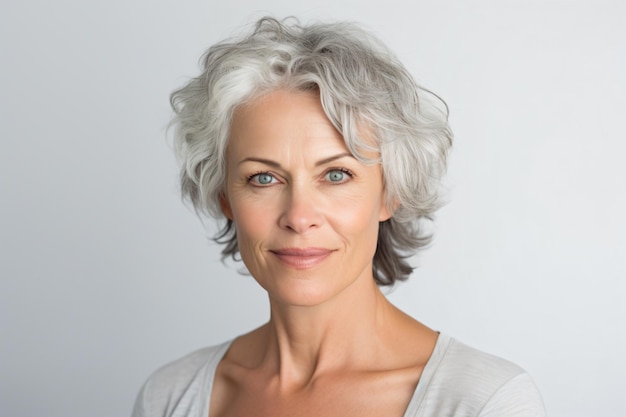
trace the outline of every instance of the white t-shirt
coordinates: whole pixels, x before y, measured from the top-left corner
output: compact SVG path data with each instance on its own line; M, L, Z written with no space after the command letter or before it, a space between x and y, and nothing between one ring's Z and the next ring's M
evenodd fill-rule
M440 334L433 352L423 371L404 417L546 417L541 397L535 385L528 374L515 364L469 347L444 334ZM157 370L144 384L135 403L133 417L208 417L211 392L216 369L232 341L223 344L198 350Z

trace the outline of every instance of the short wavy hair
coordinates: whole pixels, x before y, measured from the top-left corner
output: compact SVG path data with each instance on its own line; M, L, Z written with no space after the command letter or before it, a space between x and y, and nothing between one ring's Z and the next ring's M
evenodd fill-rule
M238 38L228 39L211 46L202 58L202 73L172 94L170 99L174 114L171 124L175 128L174 139L175 149L181 166L180 179L183 198L190 201L198 214L225 221L215 240L224 245L221 256L237 259L238 251L236 231L232 221L225 218L219 204L226 178L226 151L233 114L238 107L274 90L287 89L318 92L326 116L343 137L347 147L356 158L366 164L381 163L387 207L395 214L380 225L377 246L373 261L373 274L377 285L390 285L407 278L414 269L406 260L430 242L432 236L425 232L423 221L432 219L433 212L440 206L440 180L445 171L447 154L452 142L452 135L448 122L448 107L439 97L417 85L406 69L390 51L369 32L352 23L338 23L301 25L294 17L282 20L266 17L258 21L251 32ZM365 150L377 150L379 158L372 160L364 157Z

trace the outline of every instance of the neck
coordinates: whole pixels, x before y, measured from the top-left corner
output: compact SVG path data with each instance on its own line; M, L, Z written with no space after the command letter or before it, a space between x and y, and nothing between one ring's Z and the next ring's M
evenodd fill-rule
M311 306L301 306L285 305L270 299L271 317L263 332L267 343L264 358L265 363L272 367L284 385L302 387L322 373L340 369L359 369L376 367L376 359L388 348L383 341L389 340L384 334L390 331L394 315L402 314L391 305L380 291L372 279L359 279L335 297L319 305Z

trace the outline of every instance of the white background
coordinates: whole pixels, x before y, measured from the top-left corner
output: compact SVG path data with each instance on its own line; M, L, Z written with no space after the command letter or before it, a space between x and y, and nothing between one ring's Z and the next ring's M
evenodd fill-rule
M625 416L626 294L624 252L626 248L626 8L619 1L474 1L470 2L371 0L265 1L261 8L256 1L158 0L116 0L105 2L74 0L3 1L0 11L1 71L0 186L0 416L56 417L129 415L138 388L155 367L200 347L221 342L265 322L268 314L265 296L250 278L236 274L237 266L219 263L219 248L210 242L198 219L181 204L177 192L177 170L164 130L170 114L167 95L197 71L197 60L206 47L265 14L300 16L301 21L347 19L362 22L390 45L420 82L448 101L456 138L447 182L449 204L438 214L435 244L415 260L420 266L411 281L398 287L390 298L416 318L475 347L503 356L525 367L538 382L551 417Z

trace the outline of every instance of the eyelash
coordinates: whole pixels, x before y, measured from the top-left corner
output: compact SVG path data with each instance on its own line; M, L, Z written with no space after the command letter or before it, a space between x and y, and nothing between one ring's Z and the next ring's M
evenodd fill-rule
M276 179L276 176L273 174L267 171L257 171L259 172L255 172L252 174L247 176L247 182L250 183L251 183L253 178L259 175L264 175L262 174L268 175ZM260 184L263 185L267 185L265 184Z
M328 175L330 172L337 171L341 172L347 175L351 178L355 177L354 176L354 173L350 170L346 168L336 167L338 168L331 168L327 170L324 174L324 176ZM346 181L342 181L338 183L341 184L342 184Z
M339 171L347 175L351 178L353 178L355 174L350 170L346 168L341 167L337 167L335 168L331 168L325 171L324 174L324 178L329 173L335 171ZM257 171L247 176L247 181L248 183L252 182L253 178L259 175L264 174L268 175L276 179L276 175L275 175L268 171ZM342 181L338 183L341 184L345 182L346 181Z

